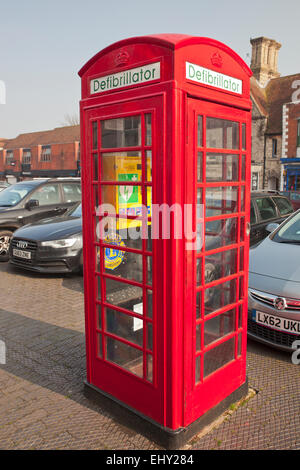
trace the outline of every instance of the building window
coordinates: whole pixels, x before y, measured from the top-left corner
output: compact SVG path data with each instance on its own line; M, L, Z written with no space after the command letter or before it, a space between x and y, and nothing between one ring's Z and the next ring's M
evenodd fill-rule
M6 153L6 165L13 165L14 163L14 157L13 150L7 150Z
M298 119L297 126L297 147L300 147L300 119Z
M22 163L25 164L31 164L31 149L23 149L22 156Z
M41 150L41 154L40 161L43 162L47 162L51 161L51 146L49 145L43 145Z
M272 140L272 157L275 158L277 157L277 139L275 138L273 139Z
M80 161L80 143L78 143L77 156L77 161Z
M258 190L259 184L259 173L257 172L252 172L251 179L251 190Z

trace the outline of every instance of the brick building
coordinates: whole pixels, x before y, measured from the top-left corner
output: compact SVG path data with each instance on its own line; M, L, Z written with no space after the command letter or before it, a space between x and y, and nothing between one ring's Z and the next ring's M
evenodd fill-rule
M295 94L295 102L285 103L283 107L282 126L283 130L282 143L282 154L281 163L282 173L281 177L284 189L300 191L300 79L297 84L295 81L294 85L298 86L299 93L297 97Z
M252 49L251 67L253 74L251 81L251 97L253 106L252 115L252 157L251 180L252 189L285 189L286 185L297 179L299 173L299 184L298 188L300 191L300 149L297 157L297 149L300 145L300 122L300 93L296 89L300 90L300 73L280 78L277 68L278 52L281 45L275 41L264 37L251 39Z
M78 176L80 171L80 125L68 126L46 131L21 134L14 139L0 139L0 179L6 179L10 176L15 178L50 177Z

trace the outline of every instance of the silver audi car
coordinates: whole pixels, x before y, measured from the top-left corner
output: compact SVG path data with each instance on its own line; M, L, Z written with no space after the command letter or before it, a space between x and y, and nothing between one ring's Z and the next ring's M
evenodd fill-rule
M297 344L292 344L300 338L300 210L294 213L284 222L280 226L276 224L269 224L266 229L272 233L257 246L250 250L249 266L248 317L248 337L282 350L291 351L297 348Z

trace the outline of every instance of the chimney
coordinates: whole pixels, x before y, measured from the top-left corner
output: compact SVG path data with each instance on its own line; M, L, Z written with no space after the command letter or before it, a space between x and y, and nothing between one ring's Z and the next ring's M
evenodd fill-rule
M279 77L281 75L278 73L277 66L278 52L282 45L274 40L263 37L258 37L260 38L249 39L252 46L252 54L251 63L250 67L252 71L254 76L263 87L270 79Z

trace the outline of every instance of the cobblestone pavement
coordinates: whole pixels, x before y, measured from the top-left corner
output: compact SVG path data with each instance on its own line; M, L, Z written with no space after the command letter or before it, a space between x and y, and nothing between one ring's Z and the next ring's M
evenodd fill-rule
M83 396L83 381L85 377L85 361L83 295L82 277L78 276L62 277L26 273L15 270L7 264L0 264L0 340L5 341L7 353L6 364L0 366L0 449L66 449L139 450L160 449L157 445L138 433L121 425L99 406L92 403ZM196 449L300 449L300 368L291 363L290 355L272 350L256 343L248 342L248 374L249 385L258 392L244 404L225 416L224 420L202 437L195 437L185 448Z

